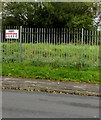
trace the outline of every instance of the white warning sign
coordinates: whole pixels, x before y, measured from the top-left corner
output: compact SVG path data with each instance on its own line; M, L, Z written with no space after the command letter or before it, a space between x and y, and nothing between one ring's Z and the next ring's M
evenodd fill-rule
M8 29L10 30L5 30L5 38L8 39L19 39L19 30Z

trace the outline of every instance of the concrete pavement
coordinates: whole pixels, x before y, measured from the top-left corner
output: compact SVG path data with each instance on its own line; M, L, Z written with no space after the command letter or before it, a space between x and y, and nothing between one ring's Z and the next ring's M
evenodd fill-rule
M43 80L35 79L19 78L7 77L3 77L1 78L2 84L2 88L5 89L9 89L22 90L33 91L53 93L58 93L71 94L80 95L95 96L101 96L101 94L99 92L100 85L96 84L81 83L79 82L69 82L61 81L63 82L51 80Z

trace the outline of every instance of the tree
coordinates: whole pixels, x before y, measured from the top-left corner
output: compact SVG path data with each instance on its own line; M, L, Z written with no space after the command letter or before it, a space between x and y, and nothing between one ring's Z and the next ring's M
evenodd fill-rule
M3 24L6 25L25 25L29 26L30 24L33 25L34 23L34 16L35 12L37 9L38 5L37 3L33 3L25 2L26 3L20 2L7 2L9 3L4 3L3 6Z
M91 8L93 8L93 3L79 2L60 2L10 2L8 3L4 3L3 6L3 25L24 25L38 27L73 27L78 28L78 27L87 29L91 28L93 24L93 20L94 12Z
M94 25L97 26L101 26L101 2L97 2L99 3L95 3L94 6L95 14L94 21Z

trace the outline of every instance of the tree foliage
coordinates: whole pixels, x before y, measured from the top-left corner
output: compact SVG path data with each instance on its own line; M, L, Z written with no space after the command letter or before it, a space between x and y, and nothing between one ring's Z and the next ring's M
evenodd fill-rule
M3 25L23 25L35 27L74 27L78 28L82 27L87 29L91 28L93 24L93 20L94 12L91 8L93 8L93 3L79 2L60 2L62 3L56 2L9 2L7 3L3 3Z

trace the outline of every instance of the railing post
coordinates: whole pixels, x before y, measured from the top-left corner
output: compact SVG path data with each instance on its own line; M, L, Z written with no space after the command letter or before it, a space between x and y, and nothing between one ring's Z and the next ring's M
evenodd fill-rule
M83 60L84 48L84 29L82 27L82 54L81 58L82 56L81 63L81 68L83 65Z
M1 43L3 39L2 38L2 26L0 24L0 43Z
M20 26L20 59L19 60L21 64L22 61L22 26Z

